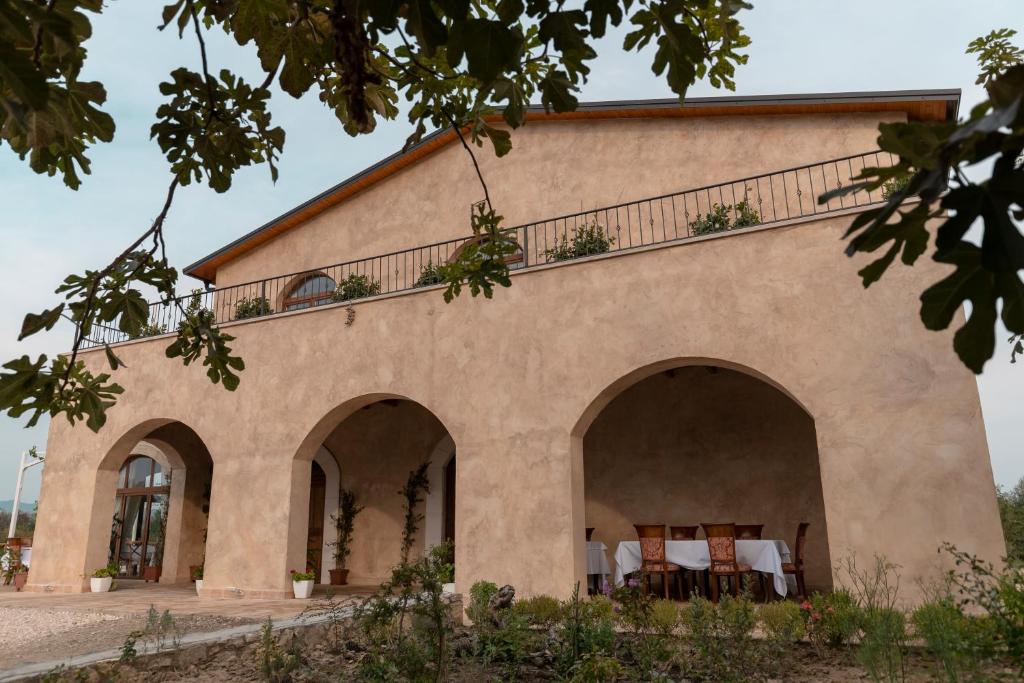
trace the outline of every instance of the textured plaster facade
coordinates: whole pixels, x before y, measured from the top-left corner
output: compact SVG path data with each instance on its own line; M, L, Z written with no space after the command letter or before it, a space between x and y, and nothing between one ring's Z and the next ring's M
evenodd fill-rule
M993 560L1004 551L975 379L952 354L950 334L927 332L918 321L918 293L943 272L935 263L898 267L866 292L855 272L864 262L843 257L841 237L852 216L834 216L522 272L490 301L464 297L446 306L436 287L355 303L353 324L343 304L227 325L247 366L236 393L210 385L200 368L185 368L164 358L165 340L149 339L118 348L126 367L116 373L126 392L99 435L55 419L51 426L30 581L33 590L82 590L84 574L105 563L116 470L137 443L158 431L193 430L214 464L206 552L204 594L278 597L290 593L288 571L304 564L311 461L323 444L337 457L343 483L357 488L373 506L360 520L350 566L359 581L380 577L397 553L397 490L409 469L449 435L458 453L455 541L458 590L480 579L513 583L522 594L566 595L585 574L584 526L597 526L613 544L633 522L697 523L726 515L738 522L761 522L790 542L798 518L812 521L812 584L829 585L828 557L883 555L902 566L905 586L936 571L936 548L944 540ZM516 150L502 161L481 153L495 205L513 223L873 149L877 123L896 115L853 114L535 123L514 135ZM470 203L480 198L466 158L450 146L220 269L219 287L465 234ZM723 498L700 498L693 477L746 500L730 509ZM654 490L678 500L653 499L642 521L631 492ZM654 392L674 367L686 390ZM710 384L711 373L687 366L719 366L722 386ZM708 412L686 402L696 395L717 404ZM608 472L639 478L617 487ZM84 354L87 362L102 366L103 351ZM409 399L392 409L376 402L383 399ZM642 420L623 414L651 406Z

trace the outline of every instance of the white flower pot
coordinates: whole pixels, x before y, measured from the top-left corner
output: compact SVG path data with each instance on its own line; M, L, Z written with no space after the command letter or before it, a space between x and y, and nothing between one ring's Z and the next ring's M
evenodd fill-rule
M198 578L195 582L195 586L196 592L197 595L201 595L201 591L203 586L203 580Z
M314 585L314 580L306 580L304 581L293 581L293 591L296 599L307 599L311 597Z
M454 595L456 591L455 590L455 583L453 582L451 583L446 583L442 584L442 594L447 595Z
M90 578L90 584L91 592L97 593L110 591L113 582L113 578L108 576L109 577L94 577Z

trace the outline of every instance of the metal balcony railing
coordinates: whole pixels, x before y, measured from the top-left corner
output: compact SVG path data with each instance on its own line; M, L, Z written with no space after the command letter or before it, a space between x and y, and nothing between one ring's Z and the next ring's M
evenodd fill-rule
M860 192L819 205L816 198L823 193L850 184L863 167L895 165L897 159L888 153L879 151L859 154L543 220L507 229L513 234L519 249L507 260L511 269L528 269L548 264L687 240L870 205L883 201L882 191ZM439 283L435 267L448 262L477 237L465 237L227 287L218 288L180 297L183 306L193 303L213 312L217 323L278 314L283 312L411 290ZM143 337L175 331L182 317L179 308L164 301L151 304L149 327ZM114 326L96 326L84 346L98 346L128 341L131 337Z

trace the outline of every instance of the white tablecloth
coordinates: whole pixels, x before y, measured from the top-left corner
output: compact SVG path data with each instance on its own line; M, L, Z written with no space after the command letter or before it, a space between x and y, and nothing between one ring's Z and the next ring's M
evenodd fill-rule
M776 593L781 596L786 596L788 589L786 577L782 570L782 562L789 562L790 550L783 540L736 540L737 562L750 565L753 570L773 575L773 582ZM703 570L711 566L707 540L674 541L670 540L666 542L666 557L668 562L676 564L688 569ZM615 585L623 585L625 575L640 569L641 565L640 541L623 541L618 544L615 555Z
M592 575L607 576L611 573L607 559L607 547L603 542L597 541L587 541L587 571L588 575Z

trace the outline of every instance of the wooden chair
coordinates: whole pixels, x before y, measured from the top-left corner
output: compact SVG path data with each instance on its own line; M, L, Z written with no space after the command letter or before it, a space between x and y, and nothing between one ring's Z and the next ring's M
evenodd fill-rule
M695 540L699 526L670 526L670 540Z
M678 582L682 568L678 565L666 561L666 547L665 524L657 525L634 525L640 542L641 556L642 586L645 593L651 590L651 578L653 574L662 574L664 597L668 600L669 594L669 576L674 575ZM681 594L682 589L680 585L679 589Z
M800 597L806 597L806 590L804 572L804 556L806 541L806 533L809 526L809 522L801 522L798 526L797 534L792 563L783 563L782 567L784 574L791 574L795 575L797 586L797 592Z
M732 523L702 523L707 540L710 558L709 574L711 586L711 600L717 604L719 594L721 577L731 579L732 595L739 596L741 575L753 573L752 566L738 563L736 552L736 525Z
M737 539L748 540L761 540L764 524L744 525L737 524L735 527Z

